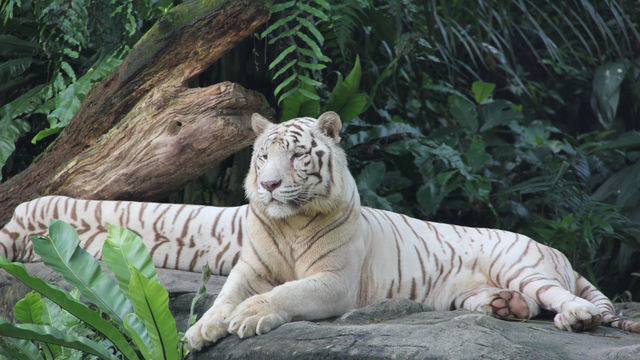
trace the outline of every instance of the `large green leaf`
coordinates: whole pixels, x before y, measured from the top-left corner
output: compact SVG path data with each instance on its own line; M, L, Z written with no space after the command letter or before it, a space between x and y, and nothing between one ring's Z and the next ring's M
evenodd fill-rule
M518 122L523 119L523 114L519 108L506 100L495 100L481 106L480 111L480 117L482 125L479 132L483 132L498 126L506 125L513 121Z
M298 88L298 91L294 91L291 95L283 98L281 105L281 121L285 121L297 117L317 117L319 110L319 102L316 98L317 94L314 88L306 83L302 83ZM314 94L311 96L304 95L308 93Z
M23 114L31 112L37 109L44 101L46 97L46 93L48 90L47 84L41 84L36 86L35 86L30 90L12 101L4 105L0 109L0 114L3 121L5 118L14 119Z
M103 246L102 253L102 259L106 266L115 276L118 283L124 294L129 294L129 285L131 274L129 267L132 266L141 272L146 278L158 281L158 277L155 267L148 251L140 237L134 233L124 228L107 224L108 236Z
M611 176L603 183L602 183L592 195L595 200L603 201L615 199L615 203L627 207L637 207L637 203L640 198L640 159L632 165L625 167Z
M112 323L102 318L99 313L92 310L86 305L73 298L69 293L54 286L47 284L41 279L29 275L26 270L23 264L15 262L9 262L4 256L0 255L0 267L34 290L40 293L79 319L83 321L110 340L128 359L138 359L138 356L131 346L124 337L119 329L115 327Z
M338 77L338 80L327 101L322 111L334 111L339 114L343 122L348 122L363 112L367 103L367 95L358 91L361 77L361 69L359 57L357 57L352 69L348 76L343 80L341 76Z
M611 128L616 115L620 97L620 89L629 67L629 61L619 61L599 66L596 70L593 81L593 91L591 100L591 104L600 122L605 129Z
M378 89L382 82L392 75L394 69L400 57L398 56L393 59L385 68L377 79L369 92L369 97L364 107L363 111L367 110L372 104L376 96Z
M491 156L486 151L486 146L484 141L482 137L478 136L473 136L471 145L467 151L464 155L465 161L471 166L473 173L480 171L491 158Z
M122 325L125 316L133 311L133 307L115 281L104 272L95 258L77 245L79 241L77 233L70 225L58 220L51 220L49 230L50 236L37 236L31 238L35 252L40 256L45 264L60 274L73 286L78 288L83 297L103 311L112 319ZM143 325L134 323L133 325L139 332L143 339L148 340Z
M478 128L478 115L475 104L472 103L465 98L461 98L456 96L452 96L450 102L449 106L449 110L457 124L464 129L469 133L475 133Z
M113 279L103 272L99 264L93 256L77 246L79 242L78 234L73 227L59 220L51 220L49 228L50 236L36 236L31 239L36 253L41 256L45 264L60 274L73 286L77 287L85 298L120 323L128 313L132 312L132 307Z
M153 359L178 359L178 339L175 321L168 307L168 293L161 284L156 281L148 279L139 271L133 267L129 267L132 273L130 285L130 291L129 295L134 305L135 313L145 325L150 338L153 345L151 351Z
M86 338L68 335L57 329L47 325L29 324L11 324L0 317L0 335L27 340L33 340L44 343L55 344L61 346L74 348L93 355L97 356L102 359L117 359L110 350Z
M470 167L465 164L460 153L455 149L448 145L441 142L436 148L430 149L430 155L434 155L447 164L450 168L458 170L465 178L470 179L472 178L471 171Z
M152 354L151 349L142 339L138 334L136 330L130 325L131 318L134 323L141 323L138 317L133 312L125 317L124 326L129 332L131 334L131 338L137 346L144 359L154 359Z
M10 359L25 360L41 360L42 358L37 347L30 341L21 339L17 339L9 337L0 337L0 354Z
M422 209L426 214L431 215L435 214L439 208L442 201L447 195L446 187L439 184L436 180L431 179L431 180L424 184L420 186L416 194L416 198Z
M492 83L487 83L480 81L476 81L472 83L472 91L474 95L475 100L477 104L483 104L490 97L494 90L496 85Z
M598 149L619 149L624 150L630 148L640 147L640 132L636 130L632 130L622 134L614 140L595 143ZM585 145L590 145L589 143Z
M369 163L358 175L357 178L357 184L359 189L368 189L374 191L378 189L382 183L383 178L386 171L386 167L383 161L379 161Z
M14 315L15 319L23 323L42 324L43 304L41 300L41 295L35 292L27 293L25 297L17 302L14 307Z

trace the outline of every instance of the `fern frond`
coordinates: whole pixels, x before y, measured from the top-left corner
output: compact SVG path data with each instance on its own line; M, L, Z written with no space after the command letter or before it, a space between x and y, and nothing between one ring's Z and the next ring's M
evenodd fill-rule
M273 4L270 8L275 22L260 34L260 38L268 40L268 44L276 47L278 55L270 62L268 67L270 71L274 71L273 79L284 78L273 90L279 104L287 98L296 95L307 99L318 100L317 93L308 90L309 87L319 87L324 86L319 80L317 73L327 67L324 63L331 62L330 58L323 53L325 38L318 26L330 19L327 13L331 6L326 0L300 0Z
M364 16L364 12L357 2L346 2L334 6L331 13L331 24L336 41L337 44L343 57L346 57L346 50L347 44L353 42L353 34L358 26L362 25L362 17Z

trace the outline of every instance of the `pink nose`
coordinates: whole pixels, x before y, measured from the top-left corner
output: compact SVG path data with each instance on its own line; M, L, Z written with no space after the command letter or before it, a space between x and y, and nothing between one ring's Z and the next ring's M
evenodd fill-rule
M263 188L270 192L271 192L280 186L282 181L280 180L271 180L269 181L261 181L260 183Z

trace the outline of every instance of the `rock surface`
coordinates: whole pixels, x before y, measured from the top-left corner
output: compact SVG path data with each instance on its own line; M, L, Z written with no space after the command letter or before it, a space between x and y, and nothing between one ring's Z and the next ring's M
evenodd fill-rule
M501 320L468 311L430 311L426 306L406 300L386 300L365 308L352 311L338 319L314 322L302 321L288 323L265 335L243 340L230 336L199 353L192 354L191 359L424 359L605 359L640 360L640 334L631 334L615 329L600 327L588 333L569 333L555 329L549 317L524 323ZM193 291L199 287L200 274L160 269L158 273L161 281L169 290L171 307L180 330L185 329ZM0 316L12 319L12 305L29 290L0 269ZM197 307L197 312L202 313L213 301L225 278L213 276L207 287L209 293L202 298ZM64 287L62 279L41 264L28 264L29 273ZM640 303L616 304L618 309L627 315L640 313Z

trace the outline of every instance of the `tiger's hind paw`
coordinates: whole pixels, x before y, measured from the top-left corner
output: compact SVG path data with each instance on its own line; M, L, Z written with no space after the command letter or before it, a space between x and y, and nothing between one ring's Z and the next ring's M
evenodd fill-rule
M575 332L581 332L598 326L602 321L602 317L598 309L593 305L590 306L586 305L577 305L564 310L556 315L554 319L554 324L560 329Z
M500 318L510 318L529 319L531 315L529 305L521 293L516 291L502 290L494 295L494 298L489 303L490 309L489 313Z

